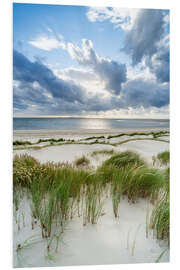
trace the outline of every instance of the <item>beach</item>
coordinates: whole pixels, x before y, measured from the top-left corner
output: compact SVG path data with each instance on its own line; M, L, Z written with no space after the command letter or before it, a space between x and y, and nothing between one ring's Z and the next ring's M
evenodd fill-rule
M65 131L57 130L15 130L13 133L13 140L25 141L29 141L34 143L33 147L37 146L36 142L40 139L49 139L53 138L55 139L62 138L65 140L74 140L77 142L81 141L82 144L75 144L75 142L71 144L54 145L50 145L50 147L39 149L33 149L27 145L26 149L18 150L14 150L14 154L19 153L27 153L35 157L42 162L52 161L57 162L73 162L77 158L83 155L83 154L88 155L94 151L105 150L105 149L109 150L113 149L117 151L134 150L140 153L150 164L152 161L152 156L156 155L160 152L164 151L169 150L169 134L159 137L166 142L160 141L149 140L152 138L152 135L138 135L128 136L136 131L133 129L105 130L95 130L89 129L87 130L63 130ZM164 131L165 132L170 130L168 129L138 129L138 133L142 132L147 133ZM120 145L115 146L110 144L116 143L134 138L132 139L140 138L145 140L137 140L126 142ZM108 140L107 137L110 136L114 136L121 133L128 134L120 137L112 138ZM104 135L104 138L97 139L99 143L91 144L87 144L96 140L96 137L100 137ZM43 142L37 145L40 146L48 146L50 142ZM107 142L107 144L98 144L103 142ZM86 141L86 139L92 137L92 139Z
M14 233L14 267L43 266L59 266L82 265L105 264L138 263L146 263L155 262L162 253L164 254L159 260L163 262L169 262L169 248L166 240L157 240L153 230L147 231L147 224L154 205L145 198L138 199L136 203L130 203L124 195L119 203L118 214L119 218L115 218L112 209L111 195L107 199L104 192L101 197L103 204L103 210L97 224L88 224L83 227L83 216L78 217L76 216L68 222L64 233L62 242L57 253L47 254L45 246L48 239L40 240L41 231L39 226L35 226L34 230L31 229L31 208L26 197L21 202L15 218L13 227ZM112 153L120 153L126 151L134 151L140 155L149 166L159 167L159 165L153 165L153 157L162 152L169 151L169 129L145 129L95 130L15 130L13 133L13 140L16 144L13 151L14 156L26 154L32 156L42 164L50 162L75 165L77 160L84 156L89 160L88 165L81 163L81 168L86 169L91 172L95 172L105 161L111 157ZM17 252L17 245L30 238L30 244L28 249L23 248ZM29 144L20 144L24 141L29 142ZM55 243L51 244L54 248Z
M170 116L170 77L169 54L170 22L169 9L143 8L122 8L118 6L95 6L63 4L39 4L13 3L13 81L12 120L4 124L12 127L12 165L4 171L12 171L13 254L13 268L78 266L115 265L149 263L170 263L170 252L175 256L170 241Z

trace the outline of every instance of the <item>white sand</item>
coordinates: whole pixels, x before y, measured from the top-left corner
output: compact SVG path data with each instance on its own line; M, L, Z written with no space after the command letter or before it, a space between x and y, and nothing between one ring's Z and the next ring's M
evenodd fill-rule
M31 228L31 221L29 205L28 206L27 200L23 201L21 208L21 213L19 210L20 224L20 231L18 231L18 226L14 221L14 267L47 266L93 265L94 264L110 264L133 263L145 263L155 262L159 256L167 247L166 241L158 241L153 237L153 233L149 231L148 239L146 236L146 216L148 209L152 210L152 205L148 204L146 200L141 199L137 204L129 204L125 198L120 202L119 209L119 218L115 219L112 210L112 204L109 198L104 205L105 215L101 217L96 225L87 225L84 228L82 218L75 218L69 222L58 249L58 253L54 253L55 247L52 245L50 254L54 257L54 261L48 260L46 248L47 244L46 240L42 240L39 226L38 223L33 231ZM18 252L16 251L18 243L22 245L26 239L32 239L32 243L27 248L23 248ZM169 250L161 257L161 262L169 262ZM24 222L25 228L23 225L22 213L24 213Z

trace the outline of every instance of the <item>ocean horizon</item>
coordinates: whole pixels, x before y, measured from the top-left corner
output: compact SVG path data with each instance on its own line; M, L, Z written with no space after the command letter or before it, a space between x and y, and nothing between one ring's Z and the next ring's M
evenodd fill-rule
M105 129L140 129L144 128L148 129L157 128L161 129L162 128L169 128L169 119L141 119L121 118L117 119L113 118L75 118L71 117L67 118L60 118L56 117L52 118L39 117L13 117L13 130L41 130L45 129L50 130L75 130L96 129L100 129L98 130Z

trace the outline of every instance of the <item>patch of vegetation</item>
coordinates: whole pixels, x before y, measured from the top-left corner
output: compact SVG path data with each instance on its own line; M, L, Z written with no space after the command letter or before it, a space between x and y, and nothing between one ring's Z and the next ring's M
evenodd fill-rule
M170 206L169 193L165 193L163 197L158 201L154 209L153 210L151 218L151 228L153 228L155 232L157 239L165 239L167 238L169 242L170 226L169 222L170 218Z
M100 198L100 194L93 184L92 184L87 187L87 188L85 200L85 205L83 215L83 225L85 226L87 223L96 224L102 213L103 202L101 202Z
M126 151L114 155L109 159L104 162L103 166L114 166L118 168L121 168L133 166L135 167L144 166L146 165L146 162L142 159L138 153L131 151Z
M138 132L126 133L122 133L115 135L111 135L106 138L108 139L115 138L125 136L139 136L139 135L143 136L147 136L151 135L154 137L152 138L157 138L161 136L168 135L169 133L169 131L160 131L156 132Z
M45 142L49 142L50 144L54 143L63 142L75 142L74 138L73 140L67 139L69 140L66 140L62 138L57 139L51 138L49 139L40 139L36 142L33 143L29 141L17 141L19 140L13 141L13 145L15 146L24 145L34 145L39 144Z
M113 155L115 153L114 149L110 150L108 150L104 149L106 150L93 151L91 154L91 156L95 156L100 154L105 155Z
M152 132L153 137L156 138L167 135L169 135L169 131L160 131L158 132Z
M153 165L158 164L160 164L160 166L164 165L166 165L164 166L169 165L170 159L170 153L169 151L165 151L160 153L156 156L153 156Z
M82 216L84 226L89 223L96 224L103 213L103 203L102 199L110 195L112 199L112 204L114 215L117 219L119 215L118 210L122 196L127 196L129 201L135 203L140 198L146 198L155 204L150 223L151 227L155 232L158 239L169 238L169 167L165 170L152 168L147 167L146 163L137 153L130 151L125 151L114 155L102 164L103 165L95 171L85 170L85 166L89 165L89 161L84 155L76 161L76 168L72 164L64 163L56 163L50 162L42 164L32 157L28 155L15 156L13 162L13 194L14 212L18 211L20 201L25 193L27 192L31 208L32 224L32 230L35 226L40 225L42 238L47 240L47 252L50 252L52 242L56 240L56 249L58 248L59 242L69 220Z
M164 185L162 191L160 195L161 195L156 202L154 209L153 209L150 221L150 227L154 230L155 236L156 234L157 239L167 239L169 244L170 238L170 171L169 167L162 171L164 174Z
M80 141L84 140L82 141L86 140L84 141L95 139L105 139L105 137L103 136L91 136L93 137L89 137L81 139L80 140Z
M88 166L90 164L90 160L88 159L83 155L83 156L75 160L74 164L78 167L79 166Z
M62 138L57 139L51 138L49 139L39 139L36 144L37 144L44 142L48 142L53 143L62 142L66 140Z
M33 144L29 141L21 141L15 140L17 141L13 141L13 146L26 145L31 145Z
M160 191L164 186L165 182L165 175L159 170L146 167L138 167L130 165L131 166L121 167L107 166L103 166L99 168L99 172L102 176L104 184L111 183L111 191L113 202L114 209L116 208L120 201L121 195L127 195L129 201L134 202L138 200L138 198L149 198L151 202L154 202L157 198ZM117 209L113 211L116 212L117 214Z

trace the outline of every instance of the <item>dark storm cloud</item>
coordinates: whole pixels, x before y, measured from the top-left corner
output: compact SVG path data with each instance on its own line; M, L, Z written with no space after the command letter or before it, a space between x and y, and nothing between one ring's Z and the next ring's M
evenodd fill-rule
M97 72L102 80L104 80L106 89L108 91L115 95L119 95L120 92L122 87L122 82L123 84L126 80L126 65L124 64L120 64L113 60L109 61L103 59L96 65L95 70L95 72Z
M35 112L35 114L45 115L50 114L70 114L77 113L81 111L82 104L76 101L75 102L71 102L55 97L48 95L47 96L48 92L39 85L35 85L32 83L20 83L19 81L18 86L14 86L13 105L14 110L17 111L25 111L29 113Z
M145 108L151 107L151 106L159 108L169 104L169 85L168 83L164 84L159 84L155 82L150 81L152 80L135 79L128 82L127 82L122 91L121 104L121 106L128 106L136 108L142 106Z
M142 61L143 56L148 56L150 57L157 52L157 44L163 36L164 34L165 21L164 18L165 15L163 10L143 9L139 13L137 17L131 30L130 30L126 33L124 51L132 56L132 61L133 65L135 65Z
M28 106L23 100L20 96L16 95L14 95L13 98L13 108L16 109L21 110L25 110L29 107Z
M119 95L108 95L104 97L99 93L89 95L88 90L76 85L73 81L65 81L55 76L51 70L42 63L29 61L26 57L16 51L14 54L14 107L15 111L19 111L38 114L62 114L67 115L99 112L103 112L112 110L125 109L129 107L134 108L138 108L142 106L145 108L155 107L159 108L169 104L169 84L150 80L135 79L124 82L121 86L121 90ZM86 53L83 58L79 53L79 56L84 64L93 65L94 69L94 72L101 74L101 81L103 77L107 77L106 86L111 85L112 88L116 89L116 86L119 85L118 75L121 71L122 67L117 64L116 62L105 59L99 59L94 62ZM156 62L166 58L162 51L162 55L157 55ZM88 80L91 78L92 72L91 75L86 74ZM93 59L96 59L95 55L95 53ZM78 75L80 78L80 70Z
M170 69L169 71L170 66L169 63L170 59L169 51L169 47L167 48L163 48L156 54L155 55L152 60L149 61L149 67L152 73L154 73L158 81L163 82L169 82L170 76Z
M64 100L72 102L77 101L81 103L83 102L84 95L83 90L80 86L76 85L73 81L66 81L59 78L55 76L53 72L46 66L40 62L37 61L33 62L29 61L24 55L16 51L14 51L13 58L13 79L19 81L25 85L26 84L31 83L38 82L41 87L45 89L50 93L51 93L53 97L60 98Z
M23 85L15 87L14 102L14 108L18 109L31 111L31 105L35 105L37 114L62 114L66 115L71 114L76 114L100 112L104 112L112 110L126 109L130 107L133 108L138 108L142 106L145 108L155 107L159 108L165 106L169 104L169 84L160 84L153 82L140 79L136 80L131 80L124 84L121 92L121 96L112 96L102 97L99 93L91 97L87 97L83 104L76 102L69 102L62 99L54 97L48 98L42 88L37 85L35 89L31 84L26 85L26 90ZM23 95L24 91L27 93Z
M101 80L104 82L106 90L112 94L117 95L121 92L122 83L126 82L126 66L125 64L121 64L115 61L108 59L104 58L100 58L96 53L93 48L93 43L89 40L83 39L82 42L82 48L76 47L72 44L70 43L68 44L69 52L73 58L77 60L79 64L85 66L90 67L93 71L99 78Z
M45 106L51 104L52 97L48 97L47 94L47 93L39 84L37 85L32 84L34 83L20 82L19 81L18 86L14 86L14 96L13 94L14 101L17 100L23 102L27 104L32 104L30 105L36 104L41 105L41 104Z

